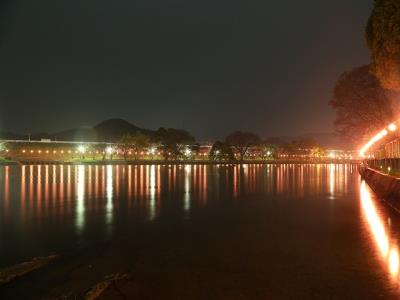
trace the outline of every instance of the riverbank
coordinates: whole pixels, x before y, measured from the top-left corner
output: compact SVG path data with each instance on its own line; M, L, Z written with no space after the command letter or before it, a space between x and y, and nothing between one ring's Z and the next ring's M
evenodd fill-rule
M313 161L307 160L265 160L223 161L197 160L175 160L173 161L157 160L95 160L85 159L87 160L74 160L70 161L50 160L20 160L16 161L8 160L0 160L0 165L44 165L48 164L55 165L229 165L252 164L333 164L359 164L359 161L355 160L311 160Z
M400 199L400 178L398 177L383 173L379 171L363 166L359 170L362 177L374 191L377 195L383 198L388 199Z
M8 160L3 158L0 158L0 166L3 165L16 165L19 163L17 162L12 160Z

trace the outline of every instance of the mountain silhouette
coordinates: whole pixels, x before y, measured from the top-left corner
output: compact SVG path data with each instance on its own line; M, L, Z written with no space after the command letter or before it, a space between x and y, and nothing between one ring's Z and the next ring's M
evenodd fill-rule
M30 135L31 140L49 139L59 141L71 141L104 142L117 142L124 134L131 134L139 132L151 136L153 136L155 132L151 130L142 128L132 124L125 120L116 118L103 121L93 127L84 127L74 128L54 133L34 133ZM10 132L0 132L0 139L13 140L27 140L29 139L29 135Z

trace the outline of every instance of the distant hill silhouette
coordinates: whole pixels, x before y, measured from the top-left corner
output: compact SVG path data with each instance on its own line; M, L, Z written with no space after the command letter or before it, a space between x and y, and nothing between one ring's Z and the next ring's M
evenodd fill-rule
M152 136L156 133L151 130L141 128L130 123L125 120L115 118L117 119L112 119L106 120L92 127L86 127L76 128L54 133L35 133L30 136L31 140L52 139L50 140L68 141L111 142L115 142L121 138L124 134L132 134L138 132ZM0 132L0 139L21 140L28 140L30 135L9 132Z
M126 134L140 132L152 136L154 135L154 131L146 129L140 128L122 119L110 119L100 123L93 128L97 135L99 140L103 141L112 142L117 140L121 137Z

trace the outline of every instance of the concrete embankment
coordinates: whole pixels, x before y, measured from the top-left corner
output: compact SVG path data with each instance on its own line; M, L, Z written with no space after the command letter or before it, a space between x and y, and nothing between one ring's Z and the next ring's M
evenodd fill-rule
M377 195L383 198L390 199L400 199L400 178L385 174L373 169L363 166L361 166L359 170L362 177L374 191Z

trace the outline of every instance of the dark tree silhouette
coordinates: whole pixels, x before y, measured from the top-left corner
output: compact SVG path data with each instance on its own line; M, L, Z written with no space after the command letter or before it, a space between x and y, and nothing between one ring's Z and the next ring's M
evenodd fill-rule
M232 133L226 137L226 143L230 145L235 148L238 152L240 156L240 159L242 162L247 152L249 147L254 146L260 143L261 141L260 137L252 133L239 131L235 131L237 132Z
M182 151L185 145L192 145L195 141L194 137L190 135L187 131L178 129L174 129L170 128L166 129L161 127L156 131L155 138L156 142L160 143L161 145L162 154L165 160L172 159L176 159L182 155Z
M129 151L133 151L135 159L136 161L138 156L138 152L144 149L150 145L150 138L146 135L138 131L135 133L130 134L126 134L119 140L118 147L120 151L122 151L125 161L129 152Z
M335 87L333 99L329 103L336 111L335 130L342 136L346 137L350 140L359 140L367 135L379 130L393 120L395 107L391 100L395 96L393 92L383 89L375 76L369 72L369 66L366 65L345 73L341 75Z
M400 0L375 0L373 10L366 29L366 37L368 45L371 51L372 65L372 70L384 88L400 91Z
M235 157L233 152L231 146L223 142L219 141L218 141L213 144L213 145L210 151L209 156L210 160L219 161L223 161L221 160L228 161L234 161Z
M309 154L314 151L322 149L316 140L312 138L301 138L301 139L290 141L292 142L287 143L283 146L283 150L286 154L291 155L305 155Z

